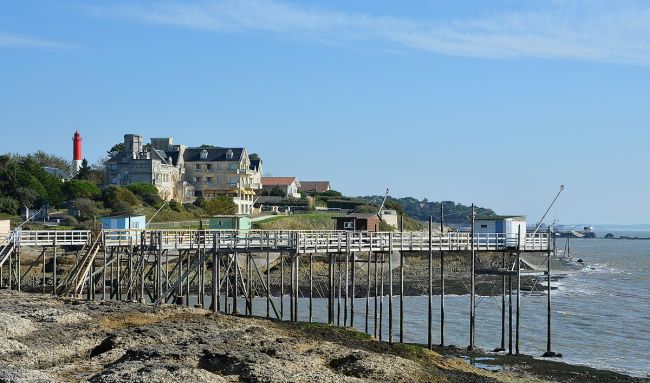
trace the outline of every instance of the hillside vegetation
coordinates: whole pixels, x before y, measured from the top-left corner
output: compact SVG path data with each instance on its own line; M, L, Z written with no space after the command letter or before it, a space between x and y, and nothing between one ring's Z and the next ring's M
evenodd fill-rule
M261 221L253 222L253 228L264 230L335 230L335 220L331 218L336 215L319 213L313 213L311 214L303 214L287 216L277 216Z

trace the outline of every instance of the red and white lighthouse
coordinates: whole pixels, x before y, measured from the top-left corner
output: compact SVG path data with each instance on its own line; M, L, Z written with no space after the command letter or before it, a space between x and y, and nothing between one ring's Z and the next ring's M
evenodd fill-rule
M73 137L73 168L76 175L79 171L82 164L82 138L79 132L80 131L76 131Z

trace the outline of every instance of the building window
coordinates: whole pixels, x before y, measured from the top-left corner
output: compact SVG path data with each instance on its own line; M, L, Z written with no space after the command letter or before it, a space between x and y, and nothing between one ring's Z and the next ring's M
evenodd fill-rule
M228 149L227 153L226 151L226 158L227 160L231 160L233 157L233 151L231 149Z
M206 164L205 166L206 170L211 170L212 166L211 164Z
M482 225L479 227L484 228L486 229L488 226L487 224L481 224Z
M199 164L195 164L195 170L199 170L201 169L201 165Z
M232 170L236 170L238 167L239 166L235 163L231 163L229 166L229 169Z
M206 177L206 182L211 183L212 181L212 177Z
M216 179L216 181L219 185L222 181L221 180L221 176L217 176Z
M202 181L201 177L195 177L195 182L201 182Z
M202 150L200 154L200 158L203 160L207 159L208 153L208 151L204 149L205 150Z

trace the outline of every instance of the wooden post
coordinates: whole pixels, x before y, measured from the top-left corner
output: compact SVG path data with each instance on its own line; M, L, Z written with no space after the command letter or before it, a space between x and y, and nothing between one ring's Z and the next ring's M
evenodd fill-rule
M284 258L283 253L280 253L280 307L280 320L284 320Z
M353 251L351 254L351 292L350 323L350 327L354 327L354 319L355 309L354 309L356 289L355 288L356 281L355 279L356 269L356 265L355 254Z
M475 265L475 220L475 209L474 204L472 204L471 229L470 247L471 249L471 267L470 272L471 282L470 305L470 326L469 343L468 350L474 350L475 332Z
M289 308L290 312L290 321L293 322L294 320L294 287L295 289L294 280L294 256L293 254L289 254L290 266L290 290L289 299L290 297L289 304L290 304Z
M183 296L183 286L182 282L183 266L183 255L181 250L179 250L178 253L178 259L177 263L178 263L177 267L178 271L177 280L178 288L176 297L178 300L178 298Z
M388 278L389 288L388 305L389 313L388 311L389 327L388 325L389 332L388 336L389 344L393 344L393 277L392 273L393 269L392 264L392 250L393 234L392 231L389 235L389 241L388 264Z
M297 322L298 320L298 314L299 292L299 255L297 251L294 257L295 257L295 285L294 306L294 321Z
M309 322L312 322L313 318L313 253L310 253L309 256Z
M349 290L349 259L350 251L349 240L348 244L345 255L344 273L345 271L344 294L344 327L348 327L348 312Z
M101 301L104 302L106 299L106 284L107 262L107 257L106 248L105 233L102 231L101 235L103 236L103 260L102 283L102 297ZM56 260L56 247L54 247L54 260ZM53 279L53 285L56 289L56 283ZM56 267L56 261L54 261L54 267ZM54 239L56 245L56 236ZM54 274L56 271L54 268Z
M328 297L328 324L332 325L334 322L333 308L334 304L333 279L333 254L327 254L328 258L328 288L329 292Z
M432 299L433 281L433 254L432 235L433 219L430 215L428 225L428 235L429 233L428 248L429 253L428 256L428 313L427 330L428 328L427 337L427 344L429 349L432 349L432 335L433 303Z
M191 249L187 251L186 273L187 273L185 291L186 295L186 306L189 307L190 305L190 284L191 280L190 275L191 259L191 255L192 249Z
M377 339L379 336L378 315L379 317L378 304L379 295L378 286L378 258L375 252L374 257L374 335Z
M340 254L337 254L336 265L336 271L337 277L336 279L338 283L337 286L337 326L341 326L341 306L342 292L342 288L343 280L342 282L343 275L341 271L341 267Z
M520 328L520 302L521 280L521 265L520 254L521 232L521 226L518 226L517 249L517 282L516 317L516 335L515 346L516 354L519 355Z
M224 312L226 313L230 313L231 309L229 305L229 299L231 291L230 285L231 281L231 275L230 277L232 266L231 268L232 262L232 258L230 256L226 257L227 260L226 265L226 269L224 279L225 277L225 293Z
M54 252L53 257L53 295L56 296L57 294L57 240L55 235L54 240L54 244L53 248ZM106 260L106 249L104 246L104 257ZM0 279L1 281L1 277L0 275Z
M548 238L547 239L547 343L546 352L542 355L545 357L554 357L558 355L552 351L551 344L551 334L552 336L551 327L552 310L551 301L551 295L552 291L551 286L551 257L555 252L555 245L553 248L553 254L551 251L551 237L552 233L549 227L547 234ZM555 237L553 234L553 244L555 244Z
M234 276L233 291L234 289L233 298L233 308L232 313L236 315L239 314L238 302L239 276L238 252L234 252Z
M508 303L509 311L509 346L508 351L509 349L508 355L512 355L513 347L513 320L512 313L513 315L512 304L512 276L510 272L509 271L508 278L508 283L509 305Z
M505 328L506 292L506 276L504 273L502 276L502 294L501 317L501 341L500 348L495 351L505 351ZM505 252L505 248L502 253L502 261L501 265L503 270L506 271Z
M42 293L45 294L46 292L46 286L45 282L46 278L46 247L44 247L43 250L43 260L42 279L42 284L41 282L42 288Z
M442 241L444 234L444 206L441 201L440 208L440 274L440 282L441 286L440 299L440 332L441 346L445 347L445 298L444 259L444 254Z
M163 252L162 248L163 242L162 237L162 233L158 231L157 239L158 239L157 243L158 247L156 263L157 268L156 271L156 296L155 294L156 300L160 298L162 294L162 256ZM142 272L144 275L144 266Z
M219 260L217 253L217 238L216 233L213 232L212 239L213 244L212 253L212 274L211 289L212 297L211 308L213 313L217 313L219 309L218 305L219 295L220 291L219 290L220 281L219 268L218 264ZM169 261L168 257L166 261Z
M372 253L370 250L368 254L367 267L366 292L365 318L365 333L369 334L369 321L370 299L370 292L371 284L370 286L371 278L370 280L371 271ZM372 238L371 241L372 244Z
M404 262L403 241L404 237L403 233L404 229L404 219L403 215L400 215L400 249L399 256L400 254L399 263L400 274L399 311L399 342L402 343L404 342Z
M270 273L271 269L270 260L270 253L267 249L266 256L266 261L267 265L266 270L266 283L267 287L266 292L266 317L269 318L270 316L270 311L271 295L270 288L271 290L270 279Z
M383 312L384 290L384 270L385 256L385 252L381 253L380 276L380 299L379 303L380 307L379 314L379 340L382 341L383 339Z

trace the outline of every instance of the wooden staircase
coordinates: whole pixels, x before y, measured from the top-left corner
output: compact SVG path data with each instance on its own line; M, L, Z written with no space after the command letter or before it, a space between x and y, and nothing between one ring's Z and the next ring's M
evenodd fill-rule
M9 257L15 248L15 236L16 236L15 232L10 232L7 237L5 242L0 249L0 267L2 267Z
M58 294L61 295L69 294L75 296L79 295L81 293L84 284L90 272L93 263L99 251L103 246L102 236L100 233L87 250L83 257L78 261L74 267L58 287Z

